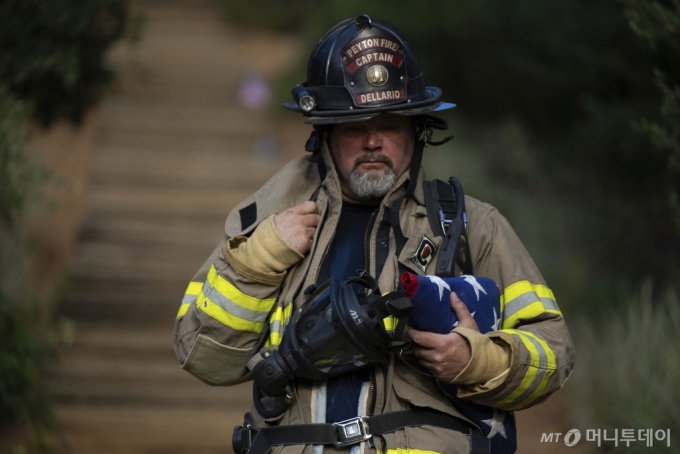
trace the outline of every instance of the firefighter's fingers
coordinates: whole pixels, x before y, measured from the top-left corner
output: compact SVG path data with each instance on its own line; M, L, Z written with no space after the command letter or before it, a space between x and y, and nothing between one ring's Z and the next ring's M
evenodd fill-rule
M459 322L457 326L472 329L479 331L478 325L472 316L467 307L458 297L455 292L451 292L450 296L450 300L451 306Z
M438 337L439 345L435 348L427 348L417 345L414 347L414 353L420 364L427 368L436 378L450 383L467 365L471 357L471 350L470 346L464 337L455 332L444 335L434 335Z
M291 208L293 210L297 213L302 215L311 214L317 214L317 206L315 202L311 201L306 201Z
M274 220L274 225L281 239L290 247L303 255L307 254L311 248L313 238L320 219L318 214L316 214L316 203L308 201L291 208L275 215Z
M408 335L415 344L419 347L427 349L433 349L438 347L441 343L441 335L429 332L424 331L420 331L413 328L409 328Z
M312 227L316 228L318 225L320 221L320 215L314 213L312 214L303 215L302 217L304 224L308 227Z

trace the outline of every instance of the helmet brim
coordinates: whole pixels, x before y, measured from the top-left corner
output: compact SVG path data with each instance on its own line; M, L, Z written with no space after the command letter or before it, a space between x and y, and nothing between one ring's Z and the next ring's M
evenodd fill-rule
M422 115L433 112L447 110L456 107L455 104L439 101L442 94L440 89L436 87L426 87L427 98L419 101L369 108L344 109L340 110L314 110L310 112L303 111L297 104L289 103L284 103L282 107L301 113L309 117L304 123L316 125L323 125L364 121L374 118L382 113L389 113L398 115L411 116Z

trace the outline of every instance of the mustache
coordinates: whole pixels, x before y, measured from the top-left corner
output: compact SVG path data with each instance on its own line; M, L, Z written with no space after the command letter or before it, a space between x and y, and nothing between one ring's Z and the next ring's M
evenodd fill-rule
M356 169L359 165L366 162L381 162L386 164L389 168L393 170L393 162L389 157L379 153L369 153L361 156L355 160L352 171Z

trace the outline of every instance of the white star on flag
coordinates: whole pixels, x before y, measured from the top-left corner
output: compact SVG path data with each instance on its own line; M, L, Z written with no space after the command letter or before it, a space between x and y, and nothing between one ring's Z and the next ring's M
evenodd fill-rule
M479 297L479 292L481 289L482 293L487 294L487 293L484 289L477 281L475 277L471 275L465 275L463 276L462 276L465 281L472 286L475 291L475 293L477 297L477 301L479 301L480 295Z
M500 434L502 436L507 439L507 436L503 422L507 414L507 412L493 408L493 418L486 420L482 420L482 422L488 425L491 429L487 437L488 439L493 438L496 434Z
M444 280L437 276L434 276L430 275L428 277L430 281L438 286L439 290L439 296L441 302L441 299L442 301L444 288L445 288L450 291L450 287Z
M491 331L498 331L500 328L501 323L501 319L497 317L497 315L494 306L493 310L494 316L494 322L491 327Z

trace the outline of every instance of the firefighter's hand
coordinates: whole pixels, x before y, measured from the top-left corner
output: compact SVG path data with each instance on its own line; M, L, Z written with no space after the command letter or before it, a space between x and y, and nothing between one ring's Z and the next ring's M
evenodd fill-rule
M464 337L454 332L444 335L409 329L408 334L415 344L415 355L421 365L429 369L436 378L449 384L469 363L472 353L470 345ZM462 302L453 291L450 296L451 306L455 313L459 322L458 326L480 331L477 324L463 302Z
M317 207L315 202L311 201L307 201L275 215L274 220L275 227L281 238L292 248L303 255L307 254L310 250L315 232L321 218L317 213Z

